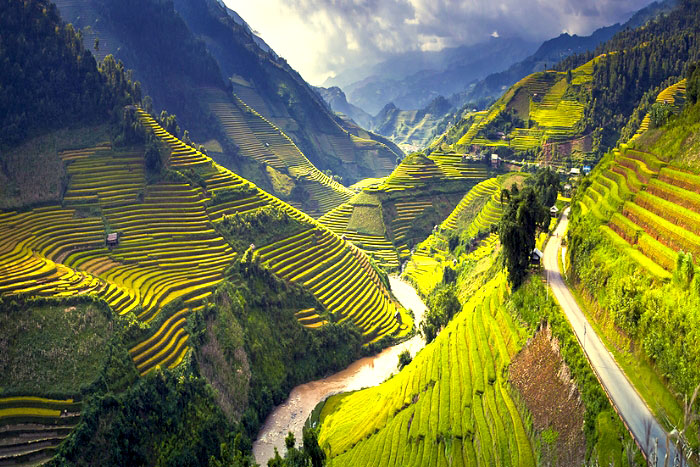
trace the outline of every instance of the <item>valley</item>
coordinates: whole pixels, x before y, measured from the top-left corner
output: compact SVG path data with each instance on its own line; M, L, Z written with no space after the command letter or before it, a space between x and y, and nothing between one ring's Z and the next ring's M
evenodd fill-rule
M369 48L366 62L343 63L380 36L366 36L346 54L314 64L348 72L327 81L346 87L321 88L307 83L310 68L294 68L235 9L234 1L8 0L0 3L0 292L0 466L29 465L385 466L698 465L700 448L700 160L700 10L698 0L655 3L610 20L602 3L591 36L564 34L539 44L502 28L511 13L499 12L501 23L469 46L384 51ZM319 3L317 15L292 42L308 40L331 10L337 15L330 27L359 32L337 5ZM379 7L373 15L398 36L429 19L414 12L398 25ZM374 78L349 83L363 69L376 71ZM328 29L327 51L349 45L330 41L335 29ZM309 5L288 4L290 19ZM371 106L374 117L350 102ZM553 24L567 16L563 13L545 19Z

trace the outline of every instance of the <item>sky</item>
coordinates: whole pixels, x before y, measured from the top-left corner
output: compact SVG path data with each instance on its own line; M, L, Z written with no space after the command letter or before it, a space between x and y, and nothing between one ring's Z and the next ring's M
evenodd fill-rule
M571 34L588 35L597 28L625 20L635 11L649 4L651 0L224 0L228 7L237 12L264 40L311 84L320 85L328 78L349 69L365 67L402 52L420 50L427 51L462 45L470 45L485 41L490 37L519 37L540 42L566 32Z

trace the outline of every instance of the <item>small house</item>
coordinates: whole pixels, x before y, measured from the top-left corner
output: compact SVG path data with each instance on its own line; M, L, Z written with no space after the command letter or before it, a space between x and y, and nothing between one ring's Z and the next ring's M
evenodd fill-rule
M494 168L498 168L500 164L500 159L498 155L498 154L493 153L495 154L491 154L491 166Z
M572 185L567 183L567 184L564 185L563 189L566 194L568 194L570 193L572 189Z
M584 175L588 175L591 171L592 169L590 165L587 165L583 166L583 173Z
M577 176L581 175L581 169L579 168L571 168L569 172L569 175L572 176Z
M531 254L530 262L532 267L533 266L540 267L542 258L543 258L543 254L539 249L535 248L534 248Z
M556 218L558 216L559 212L559 210L556 205L553 205L550 209L549 211L552 218Z
M106 237L106 245L109 247L117 246L119 242L119 234L118 232L114 232L112 233L108 233Z

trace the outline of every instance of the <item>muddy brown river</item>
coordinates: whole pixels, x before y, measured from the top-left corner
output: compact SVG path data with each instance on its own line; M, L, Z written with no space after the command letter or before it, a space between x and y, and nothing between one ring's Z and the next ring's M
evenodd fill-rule
M393 373L397 373L398 355L407 348L413 357L426 344L418 334L409 340L395 346L387 348L375 356L359 359L343 370L325 378L300 385L292 389L289 398L283 403L275 408L265 421L253 446L253 453L257 462L262 466L267 465L267 461L274 456L274 448L277 448L282 457L285 451L284 439L289 431L293 432L299 446L301 442L304 423L319 402L334 394L378 385L384 381ZM395 276L389 276L392 292L404 308L413 310L417 324L421 322L426 308L420 297L411 285Z

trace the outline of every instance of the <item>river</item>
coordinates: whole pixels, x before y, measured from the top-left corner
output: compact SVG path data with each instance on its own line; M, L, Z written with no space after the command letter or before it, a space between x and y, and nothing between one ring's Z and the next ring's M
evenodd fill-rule
M359 359L343 370L325 378L300 385L292 389L289 398L283 403L275 408L265 421L253 446L253 453L257 463L264 467L270 458L274 456L274 448L277 448L282 457L286 451L284 440L289 430L293 432L299 446L301 442L304 423L318 403L331 395L378 385L384 381L393 373L397 373L398 355L408 348L413 357L426 344L419 334L400 344L385 349L375 356ZM416 323L420 323L426 310L424 303L411 285L395 276L389 276L392 291L403 307L414 312Z

